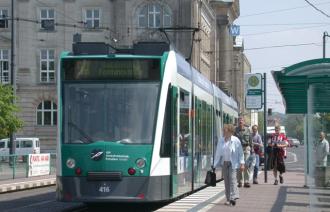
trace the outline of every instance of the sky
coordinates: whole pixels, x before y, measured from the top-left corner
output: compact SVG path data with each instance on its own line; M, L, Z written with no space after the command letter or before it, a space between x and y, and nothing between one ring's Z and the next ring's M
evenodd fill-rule
M277 71L294 64L311 59L322 58L323 46L322 42L323 32L328 31L330 35L330 0L307 0L323 12L321 12L315 9L304 0L240 0L240 17L233 23L240 26L240 33L244 40L244 51L251 64L251 73L267 73L267 108L273 108L273 111L284 113L285 111L281 96L270 73L272 70ZM326 41L326 56L330 57L330 36ZM283 46L281 47L274 47L272 46Z

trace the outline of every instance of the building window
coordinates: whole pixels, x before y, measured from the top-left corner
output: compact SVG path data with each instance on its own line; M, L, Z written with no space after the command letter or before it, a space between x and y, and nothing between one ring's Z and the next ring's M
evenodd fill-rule
M143 7L140 11L138 15L138 22L139 27L143 27L144 28L148 27L149 28L168 27L172 25L172 16L171 11L167 6L163 6L159 4L155 3L151 3L153 4L148 4Z
M54 54L55 56L55 51L52 49L42 49L40 52L40 81L48 83L56 81L55 80L55 59Z
M55 30L55 13L54 9L41 9L40 12L40 18L41 26L40 26L42 30L53 31Z
M85 9L84 12L84 27L90 29L95 29L100 28L100 9Z
M52 101L44 101L40 103L37 108L37 125L42 126L48 125L49 126L57 125L57 105Z
M0 28L8 28L8 10L6 9L0 9Z
M0 80L1 84L8 84L9 82L9 50L5 49L0 49Z

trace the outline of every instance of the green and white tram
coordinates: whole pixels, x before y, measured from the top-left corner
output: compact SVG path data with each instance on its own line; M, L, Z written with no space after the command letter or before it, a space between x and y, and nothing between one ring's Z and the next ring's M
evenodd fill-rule
M61 201L90 202L153 202L169 200L203 187L206 173L210 168L213 161L215 143L221 135L222 124L237 121L237 103L214 85L185 61L183 57L162 44L137 44L131 49L111 51L106 45L95 43L74 43L74 51L62 53L58 71L59 121L58 126L57 199Z

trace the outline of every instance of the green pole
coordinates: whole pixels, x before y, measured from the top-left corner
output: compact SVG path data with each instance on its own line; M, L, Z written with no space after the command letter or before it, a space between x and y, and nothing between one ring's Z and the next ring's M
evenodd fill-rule
M16 155L12 155L13 159L13 179L15 179L16 165Z
M29 155L24 156L26 157L26 177L28 177L29 165Z

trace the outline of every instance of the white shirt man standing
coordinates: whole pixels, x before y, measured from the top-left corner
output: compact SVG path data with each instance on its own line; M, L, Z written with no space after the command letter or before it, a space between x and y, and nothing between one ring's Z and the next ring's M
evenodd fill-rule
M327 165L327 156L329 153L329 143L325 138L325 134L324 132L320 132L320 140L317 145L316 150L316 166L319 167L326 167Z

